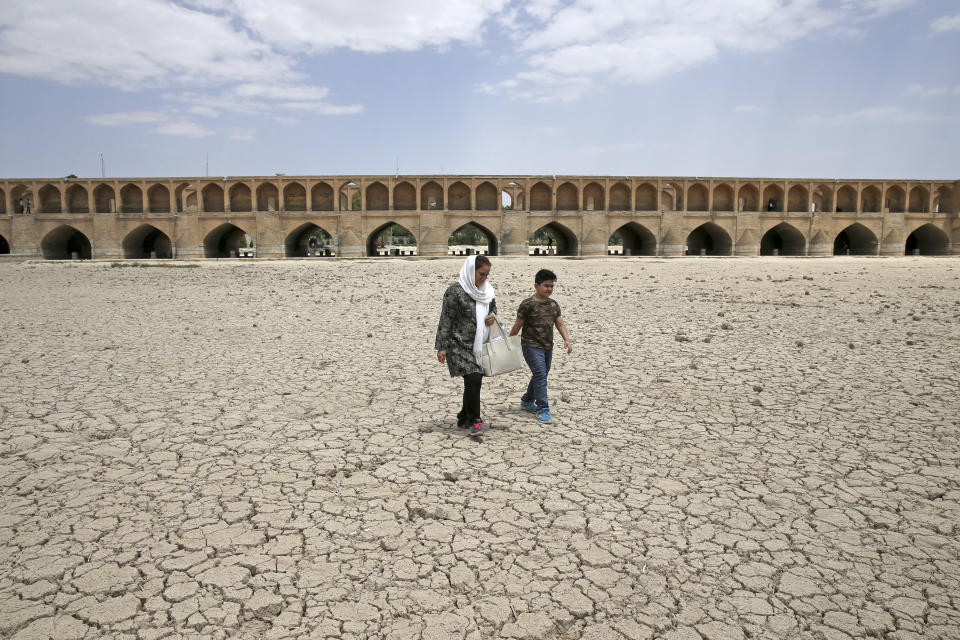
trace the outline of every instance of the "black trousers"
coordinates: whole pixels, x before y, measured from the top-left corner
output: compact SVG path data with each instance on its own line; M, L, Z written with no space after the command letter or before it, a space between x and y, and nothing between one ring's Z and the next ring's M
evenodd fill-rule
M457 415L457 421L458 425L471 425L476 420L480 420L480 395L483 377L483 373L473 373L464 375L464 389L463 394L462 407L460 411Z

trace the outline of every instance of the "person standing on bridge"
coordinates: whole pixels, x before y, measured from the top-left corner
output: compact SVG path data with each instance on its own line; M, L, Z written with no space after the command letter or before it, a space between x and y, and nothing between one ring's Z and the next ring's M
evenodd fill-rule
M481 255L472 255L467 257L462 266L458 281L447 288L443 298L442 309L435 340L438 362L447 364L451 377L460 376L464 377L464 388L461 408L457 416L457 428L469 429L469 435L476 437L483 434L483 424L480 412L480 394L483 377L481 361L482 346L487 338L497 310L494 289L487 281L492 266L488 257Z

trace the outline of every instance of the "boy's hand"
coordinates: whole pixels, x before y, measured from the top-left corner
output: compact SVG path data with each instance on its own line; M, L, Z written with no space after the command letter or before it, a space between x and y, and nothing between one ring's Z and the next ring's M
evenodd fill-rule
M573 352L572 343L569 341L565 341L565 344L567 351L568 354Z

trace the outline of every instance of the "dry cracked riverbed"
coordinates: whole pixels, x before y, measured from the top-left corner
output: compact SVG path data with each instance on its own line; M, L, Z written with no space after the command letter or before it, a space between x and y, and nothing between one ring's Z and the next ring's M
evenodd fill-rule
M513 374L485 381L482 402L491 430L478 442L452 425L461 390L432 352L441 295L459 270L459 260L207 263L195 268L112 268L109 263L5 263L0 271L0 638L182 638L599 639L880 638L960 638L960 259L779 259L495 259L491 279L507 317L531 290L534 270L545 263L560 274L556 295L574 339L574 354L556 354L550 381L556 424L544 428L518 409L525 376Z

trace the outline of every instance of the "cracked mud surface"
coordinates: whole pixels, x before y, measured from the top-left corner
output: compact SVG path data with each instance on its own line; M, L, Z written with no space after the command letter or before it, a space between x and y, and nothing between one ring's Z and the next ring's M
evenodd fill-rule
M560 274L556 293L576 347L573 355L556 353L549 381L555 424L545 428L518 408L526 378L519 373L486 380L481 399L490 432L475 442L453 426L461 388L431 351L443 292L459 270L460 260L220 263L193 268L112 268L107 264L0 263L0 638L459 638L600 639L960 638L960 262L955 259L548 260L494 259L491 279L506 319L532 290L532 274L545 264Z

